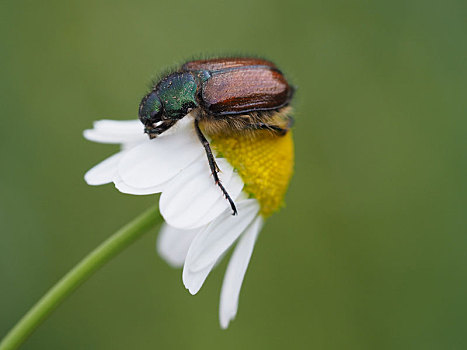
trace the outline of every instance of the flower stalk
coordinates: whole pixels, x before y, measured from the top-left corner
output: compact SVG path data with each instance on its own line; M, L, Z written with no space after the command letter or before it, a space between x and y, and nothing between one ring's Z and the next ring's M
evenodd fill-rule
M10 331L0 343L0 350L10 350L18 348L27 338L46 318L60 303L97 270L140 237L152 227L163 222L157 207L154 207L147 210L123 227L102 243L85 257L50 289L19 321Z

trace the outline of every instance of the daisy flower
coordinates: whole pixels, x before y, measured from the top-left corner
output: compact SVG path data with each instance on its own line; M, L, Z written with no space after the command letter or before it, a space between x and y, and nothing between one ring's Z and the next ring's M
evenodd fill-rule
M150 139L144 133L144 127L139 120L121 121L103 120L95 122L92 129L84 130L84 137L89 140L102 143L121 144L121 150L90 169L84 176L88 185L101 185L113 182L116 188L123 193L142 195L160 193L159 208L165 221L157 238L157 251L172 267L183 267L183 283L192 295L199 291L210 272L233 245L235 245L223 281L220 298L219 316L221 328L227 328L230 321L236 316L240 291L255 243L265 218L280 207L292 173L293 159L293 144L291 132L279 137L266 131L257 132L257 136L247 135L208 135L219 170L219 179L234 202L239 214L233 216L231 206L213 180L205 151L195 132L193 115L188 114L168 130L156 138Z

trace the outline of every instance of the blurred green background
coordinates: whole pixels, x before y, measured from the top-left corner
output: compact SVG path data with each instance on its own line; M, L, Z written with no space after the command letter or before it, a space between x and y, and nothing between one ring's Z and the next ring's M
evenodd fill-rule
M65 2L1 1L0 6L0 103L1 107L0 150L0 335L4 334L54 282L111 233L158 200L156 196L136 197L121 194L111 186L89 187L82 178L86 170L117 150L116 146L92 144L80 135L96 118L135 119L138 105L154 75L193 56L236 53L260 55L274 60L298 88L295 103L296 172L287 197L287 207L268 221L257 244L241 293L239 314L226 332L218 324L218 300L226 261L215 270L197 297L190 296L181 283L181 271L170 268L155 252L155 229L98 272L64 303L26 342L25 349L467 349L466 156L467 3L463 1L288 1L244 0L187 2L169 1L87 1Z

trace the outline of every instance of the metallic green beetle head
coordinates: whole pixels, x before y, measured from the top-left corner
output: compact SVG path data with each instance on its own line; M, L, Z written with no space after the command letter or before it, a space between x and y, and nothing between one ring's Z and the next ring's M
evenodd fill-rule
M142 123L147 127L151 127L155 124L162 120L162 116L163 110L161 102L158 97L155 91L152 91L143 98L140 104L139 109L139 118Z
M161 121L169 121L173 123L182 118L198 105L196 98L196 94L198 87L197 80L193 74L189 72L177 72L167 76L160 81L151 92L142 99L139 109L139 120L146 126L146 130L155 128L159 125Z

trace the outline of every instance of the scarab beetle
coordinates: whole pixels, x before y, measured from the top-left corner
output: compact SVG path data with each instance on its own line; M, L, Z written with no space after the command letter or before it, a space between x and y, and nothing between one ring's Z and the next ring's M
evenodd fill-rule
M191 112L194 117L194 126L199 139L204 146L215 183L219 186L231 206L234 215L238 212L233 201L219 180L217 173L218 169L209 144L201 129L207 130L212 133L258 132L262 130L268 130L279 137L286 134L292 123L287 107L291 101L294 91L278 68L271 62L263 59L234 57L191 61L183 64L179 70L162 78L142 100L139 107L139 118L145 127L145 132L153 139L171 127L179 120Z

